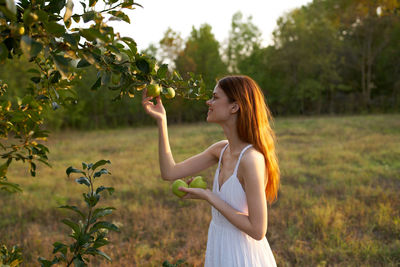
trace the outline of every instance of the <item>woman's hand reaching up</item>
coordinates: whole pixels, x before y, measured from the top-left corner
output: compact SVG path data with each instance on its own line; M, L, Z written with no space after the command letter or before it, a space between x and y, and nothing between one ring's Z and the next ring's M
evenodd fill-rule
M147 97L147 89L144 89L142 95L142 104L147 114L154 118L158 121L160 121L166 118L166 112L161 100L161 97L159 96L156 97L156 104L155 104L149 100L153 100L153 97Z

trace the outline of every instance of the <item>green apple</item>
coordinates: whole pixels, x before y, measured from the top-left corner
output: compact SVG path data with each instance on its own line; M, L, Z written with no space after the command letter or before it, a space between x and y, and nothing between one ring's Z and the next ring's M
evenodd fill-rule
M178 179L174 181L172 185L172 192L177 196L181 198L187 194L187 193L178 189L181 187L188 187L188 184L184 181L182 179Z
M160 95L161 89L160 85L158 84L149 84L147 87L147 96L152 97L156 97Z
M166 98L171 99L175 97L175 91L172 87L168 87L167 89L167 93L165 95Z
M202 176L198 176L196 177L190 182L189 187L190 188L199 188L206 189L207 187L207 183L203 178Z

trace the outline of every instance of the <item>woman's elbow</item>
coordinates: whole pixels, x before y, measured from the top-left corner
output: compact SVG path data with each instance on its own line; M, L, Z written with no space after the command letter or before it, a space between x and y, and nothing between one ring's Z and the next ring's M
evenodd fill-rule
M261 229L263 230L256 231L253 233L251 237L256 240L259 241L263 239L266 235L266 229Z
M161 176L162 180L166 181L170 181L174 179L170 176L165 174L161 174Z
M254 235L253 238L254 239L258 241L262 240L265 236L266 235Z

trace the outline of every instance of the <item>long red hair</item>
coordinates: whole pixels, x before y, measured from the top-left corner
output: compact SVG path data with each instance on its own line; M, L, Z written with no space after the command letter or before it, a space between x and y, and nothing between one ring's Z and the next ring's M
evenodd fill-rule
M274 202L277 198L280 181L280 171L277 157L275 149L275 144L276 140L274 132L269 123L273 119L270 111L265 101L263 93L258 85L254 80L247 76L227 76L218 81L218 85L225 93L231 103L236 102L239 106L237 127L239 138L243 141L251 144L264 155L266 168L266 189L265 189L267 201L270 203Z

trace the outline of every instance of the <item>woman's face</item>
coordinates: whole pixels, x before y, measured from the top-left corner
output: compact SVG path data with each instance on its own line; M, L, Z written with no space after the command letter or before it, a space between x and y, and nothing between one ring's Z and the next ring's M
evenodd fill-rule
M224 91L217 85L214 89L212 98L205 102L209 107L207 115L207 122L216 122L216 123L224 121L228 119L229 119L232 114L232 108L234 104L235 103L230 103L228 98Z

